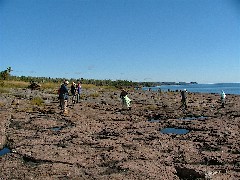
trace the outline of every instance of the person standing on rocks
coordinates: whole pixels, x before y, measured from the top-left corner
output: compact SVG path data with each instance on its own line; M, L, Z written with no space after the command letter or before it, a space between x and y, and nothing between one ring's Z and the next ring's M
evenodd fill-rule
M131 110L131 99L127 96L128 92L127 94L126 90L122 89L121 92L120 97L122 100L122 104L123 110L126 106L128 110Z
M81 86L81 82L78 82L76 89L77 91L77 103L81 102L80 101L80 96L82 88Z
M181 106L185 111L187 108L187 91L185 88L182 92L181 90L181 98L182 96L181 102Z
M226 107L225 106L225 101L226 95L224 91L222 90L221 96L221 100L222 108Z
M68 98L68 90L67 86L69 83L70 82L66 81L61 85L60 89L60 93L59 94L61 109L62 109L64 114L68 114L67 106Z
M73 105L76 101L76 85L73 81L72 83L71 87L72 101Z

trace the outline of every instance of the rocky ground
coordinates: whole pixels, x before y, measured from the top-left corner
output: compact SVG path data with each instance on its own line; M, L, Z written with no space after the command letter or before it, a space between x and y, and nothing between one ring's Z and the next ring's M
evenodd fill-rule
M129 92L129 97L133 100L132 111L122 110L118 91L108 91L104 89L84 90L81 103L69 105L69 115L63 116L58 106L57 95L44 91L23 89L13 90L8 93L0 93L0 149L8 148L11 152L0 156L0 179L101 179L189 179L240 179L240 96L227 94L226 107L221 109L219 94L202 94L196 93L188 94L188 109L185 111L180 108L180 92L168 92L160 93L148 91L133 90ZM160 131L165 128L180 128L190 131L185 134L165 133ZM38 104L33 100L37 97L44 99L43 103Z

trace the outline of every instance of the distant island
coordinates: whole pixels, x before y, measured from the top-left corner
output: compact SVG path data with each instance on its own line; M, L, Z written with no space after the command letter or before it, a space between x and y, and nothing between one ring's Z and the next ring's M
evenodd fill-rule
M188 82L190 83L186 82L160 82L160 85L181 85L194 84L199 84L196 82Z
M199 84L196 82L139 82L140 85L146 87L163 86L161 85L182 85L195 84Z

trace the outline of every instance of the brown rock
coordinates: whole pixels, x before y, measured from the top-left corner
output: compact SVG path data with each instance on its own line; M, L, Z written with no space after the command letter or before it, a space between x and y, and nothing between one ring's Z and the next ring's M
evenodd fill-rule
M0 95L1 108L0 113L1 118L0 125L0 147L8 146L13 152L3 155L0 159L0 178L5 179L60 179L190 179L208 179L240 179L240 173L240 130L240 118L239 114L240 104L240 96L229 94L225 108L221 108L218 95L193 93L188 98L188 110L184 111L180 109L181 99L179 93L170 92L158 94L154 92L134 91L128 95L133 101L132 110L122 110L118 92L99 91L99 96L91 96L97 91L89 89L83 92L85 96L81 103L68 105L68 115L63 115L58 106L57 95L49 94L43 91L17 90L11 92L12 96ZM162 134L160 130L167 127L188 129L188 134ZM39 96L43 99L47 99L46 103L40 106L30 104L33 96ZM20 98L19 104L12 103L15 98ZM147 121L152 118L160 121Z

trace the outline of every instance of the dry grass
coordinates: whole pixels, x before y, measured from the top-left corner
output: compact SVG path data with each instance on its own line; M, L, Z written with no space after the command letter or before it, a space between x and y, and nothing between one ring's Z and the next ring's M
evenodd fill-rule
M6 88L25 88L29 86L29 83L28 82L20 81L5 81L7 80L3 81L3 86Z
M0 92L3 91L5 92L7 88L28 88L28 87L30 84L30 82L18 81L11 81L5 80L0 82L0 88L3 87L0 90ZM96 90L109 91L113 91L117 90L117 88L112 86L98 86L91 84L82 84L82 88L88 90L92 89ZM62 84L51 82L47 82L45 83L38 83L42 86L41 87L40 89L47 90L51 90L49 91L55 94L56 94L58 90L61 85ZM70 87L69 85L68 87Z
M146 108L149 110L157 110L158 108L158 106L156 105L148 105Z
M56 87L60 87L60 84L58 83L48 82L46 83L42 83L41 86L42 89L56 89Z
M44 102L42 98L40 97L36 97L31 100L31 104L34 105L40 106L44 105Z
M91 84L82 84L82 88L87 89L97 89L99 88L95 85Z
M0 107L4 107L6 105L4 103L0 101Z
M93 92L95 93L92 93L88 96L90 97L94 97L95 98L100 96L101 95L97 92Z
M4 87L0 87L0 93L9 93L9 90L8 89Z
M106 91L112 90L113 91L119 89L113 86L98 86L91 84L82 84L82 88L87 89L95 89L108 90Z

